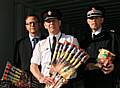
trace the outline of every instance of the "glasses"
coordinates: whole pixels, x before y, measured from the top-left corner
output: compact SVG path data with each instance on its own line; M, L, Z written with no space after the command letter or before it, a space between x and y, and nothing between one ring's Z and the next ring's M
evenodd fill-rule
M38 22L28 22L30 23L26 23L26 25L30 25L31 27L32 23L34 25L38 24Z

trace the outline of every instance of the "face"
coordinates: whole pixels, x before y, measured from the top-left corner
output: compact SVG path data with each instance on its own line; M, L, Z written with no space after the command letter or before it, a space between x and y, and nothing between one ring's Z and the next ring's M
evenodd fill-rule
M44 25L45 29L47 29L50 35L54 35L60 32L61 21L57 19L49 19L45 21L44 20Z
M31 34L33 36L37 35L39 30L39 24L37 18L33 16L29 16L26 20L26 28L30 35Z
M100 17L91 17L93 18L89 18L88 17L87 22L94 33L94 31L97 31L101 26L102 28L102 24L104 20L104 18Z

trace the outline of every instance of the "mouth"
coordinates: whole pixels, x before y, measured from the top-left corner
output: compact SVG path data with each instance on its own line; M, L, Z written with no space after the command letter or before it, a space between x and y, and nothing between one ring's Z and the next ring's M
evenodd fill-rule
M35 27L31 27L31 29L35 29Z
M95 26L98 24L94 23L91 25Z

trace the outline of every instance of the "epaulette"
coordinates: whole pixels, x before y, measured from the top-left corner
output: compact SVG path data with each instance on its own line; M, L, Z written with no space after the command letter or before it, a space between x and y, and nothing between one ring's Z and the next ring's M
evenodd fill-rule
M109 30L109 32L115 33L115 30Z

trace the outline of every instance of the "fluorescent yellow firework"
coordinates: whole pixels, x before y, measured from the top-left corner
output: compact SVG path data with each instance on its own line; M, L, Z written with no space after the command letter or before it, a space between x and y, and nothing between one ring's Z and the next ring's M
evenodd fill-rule
M32 79L32 83L29 82L29 78L26 73L21 70L22 69L17 68L14 66L12 66L10 62L7 62L4 72L2 78L3 81L9 81L18 88L31 88L30 86L32 85L32 87L35 86L33 87L38 88L39 84L39 82L34 79L33 81ZM22 85L21 83L22 81ZM22 86L24 87L21 87Z
M52 63L55 69L55 70L52 75L52 76L55 80L56 84L55 82L55 85L52 85L48 87L48 86L45 87L50 88L60 88L61 84L62 85L65 80L69 80L71 76L73 76L78 68L81 64L86 62L86 61L89 57L85 51L77 46L66 41L65 42L64 44L58 42L55 48L54 54L52 59ZM59 70L58 68L59 65ZM54 63L55 62L57 63Z

